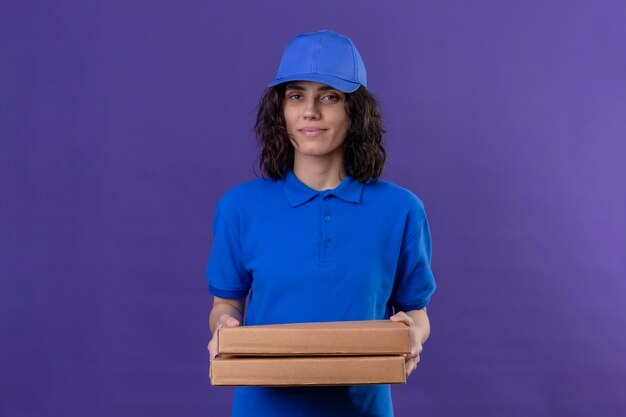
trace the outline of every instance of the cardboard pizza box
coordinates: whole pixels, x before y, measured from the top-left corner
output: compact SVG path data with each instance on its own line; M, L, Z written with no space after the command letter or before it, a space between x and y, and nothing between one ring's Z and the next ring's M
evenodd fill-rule
M399 355L391 356L360 356L326 357L238 357L224 355L211 361L210 376L212 385L221 386L302 386L331 385L399 384L406 383L404 357Z
M228 327L217 329L218 353L223 354L246 356L298 356L391 355L401 355L410 352L409 328L404 323L387 320L373 320L371 321L356 321L268 325Z

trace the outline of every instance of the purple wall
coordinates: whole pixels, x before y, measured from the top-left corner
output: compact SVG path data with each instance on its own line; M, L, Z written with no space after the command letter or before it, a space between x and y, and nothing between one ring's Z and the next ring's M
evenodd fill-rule
M282 48L296 33L329 28L353 37L367 65L371 89L383 103L389 153L386 178L413 190L425 201L432 228L438 291L429 309L433 330L418 369L406 386L393 387L397 416L626 416L626 302L626 7L623 1L507 1L385 2L317 2L297 5L293 2L162 1L50 2L3 0L0 11L0 416L175 416L226 415L233 390L209 387L206 318L211 304L202 272L210 249L212 212L219 196L232 185L254 177L256 147L251 132L257 100L276 69Z

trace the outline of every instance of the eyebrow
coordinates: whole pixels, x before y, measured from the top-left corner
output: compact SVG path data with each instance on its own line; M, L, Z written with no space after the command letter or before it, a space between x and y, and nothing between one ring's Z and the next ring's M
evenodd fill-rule
M298 84L287 84L286 86L286 90L297 90L304 91L305 89L304 87ZM322 86L318 88L318 91L335 90L337 90L334 88L326 85L322 85Z

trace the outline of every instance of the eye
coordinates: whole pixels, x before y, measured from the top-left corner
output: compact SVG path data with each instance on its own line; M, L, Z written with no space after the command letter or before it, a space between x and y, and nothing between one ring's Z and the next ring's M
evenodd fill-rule
M302 96L299 94L288 94L287 97L288 99L293 101L297 101L301 100Z
M329 101L335 101L339 100L339 96L334 94L330 94L323 97L322 100Z

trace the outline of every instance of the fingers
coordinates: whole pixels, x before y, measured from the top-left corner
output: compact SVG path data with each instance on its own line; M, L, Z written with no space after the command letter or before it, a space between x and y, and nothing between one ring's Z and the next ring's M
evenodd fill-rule
M217 349L216 342L214 338L212 338L208 345L209 357L210 360L212 360L218 356L216 350L217 352Z
M417 365L417 361L411 361L406 368L406 374L407 378L409 377L412 372L416 369Z
M421 349L417 350L412 350L409 354L405 354L404 356L407 361L413 359L417 359L420 357Z
M217 329L227 327L235 327L240 325L240 322L229 314L224 314L220 316L216 325L216 330L214 333L212 338L207 347L209 352L209 359L212 360L218 357L219 355L217 352L217 342L216 337Z
M405 364L405 369L407 379L416 368L419 361L419 357L408 360Z
M423 348L420 342L421 338L420 338L414 322L412 318L404 312L400 311L390 317L390 321L402 322L409 326L411 343L411 352L404 355L405 359L405 370L407 378L415 370L420 359L420 354Z
M415 344L411 350L411 354L410 354L412 358L418 358L423 349L423 347L421 344L417 344L416 346Z
M406 377L408 378L411 373L416 369L417 365L420 361L420 355L422 350L422 346L420 345L413 349L410 354L405 354L405 367Z

